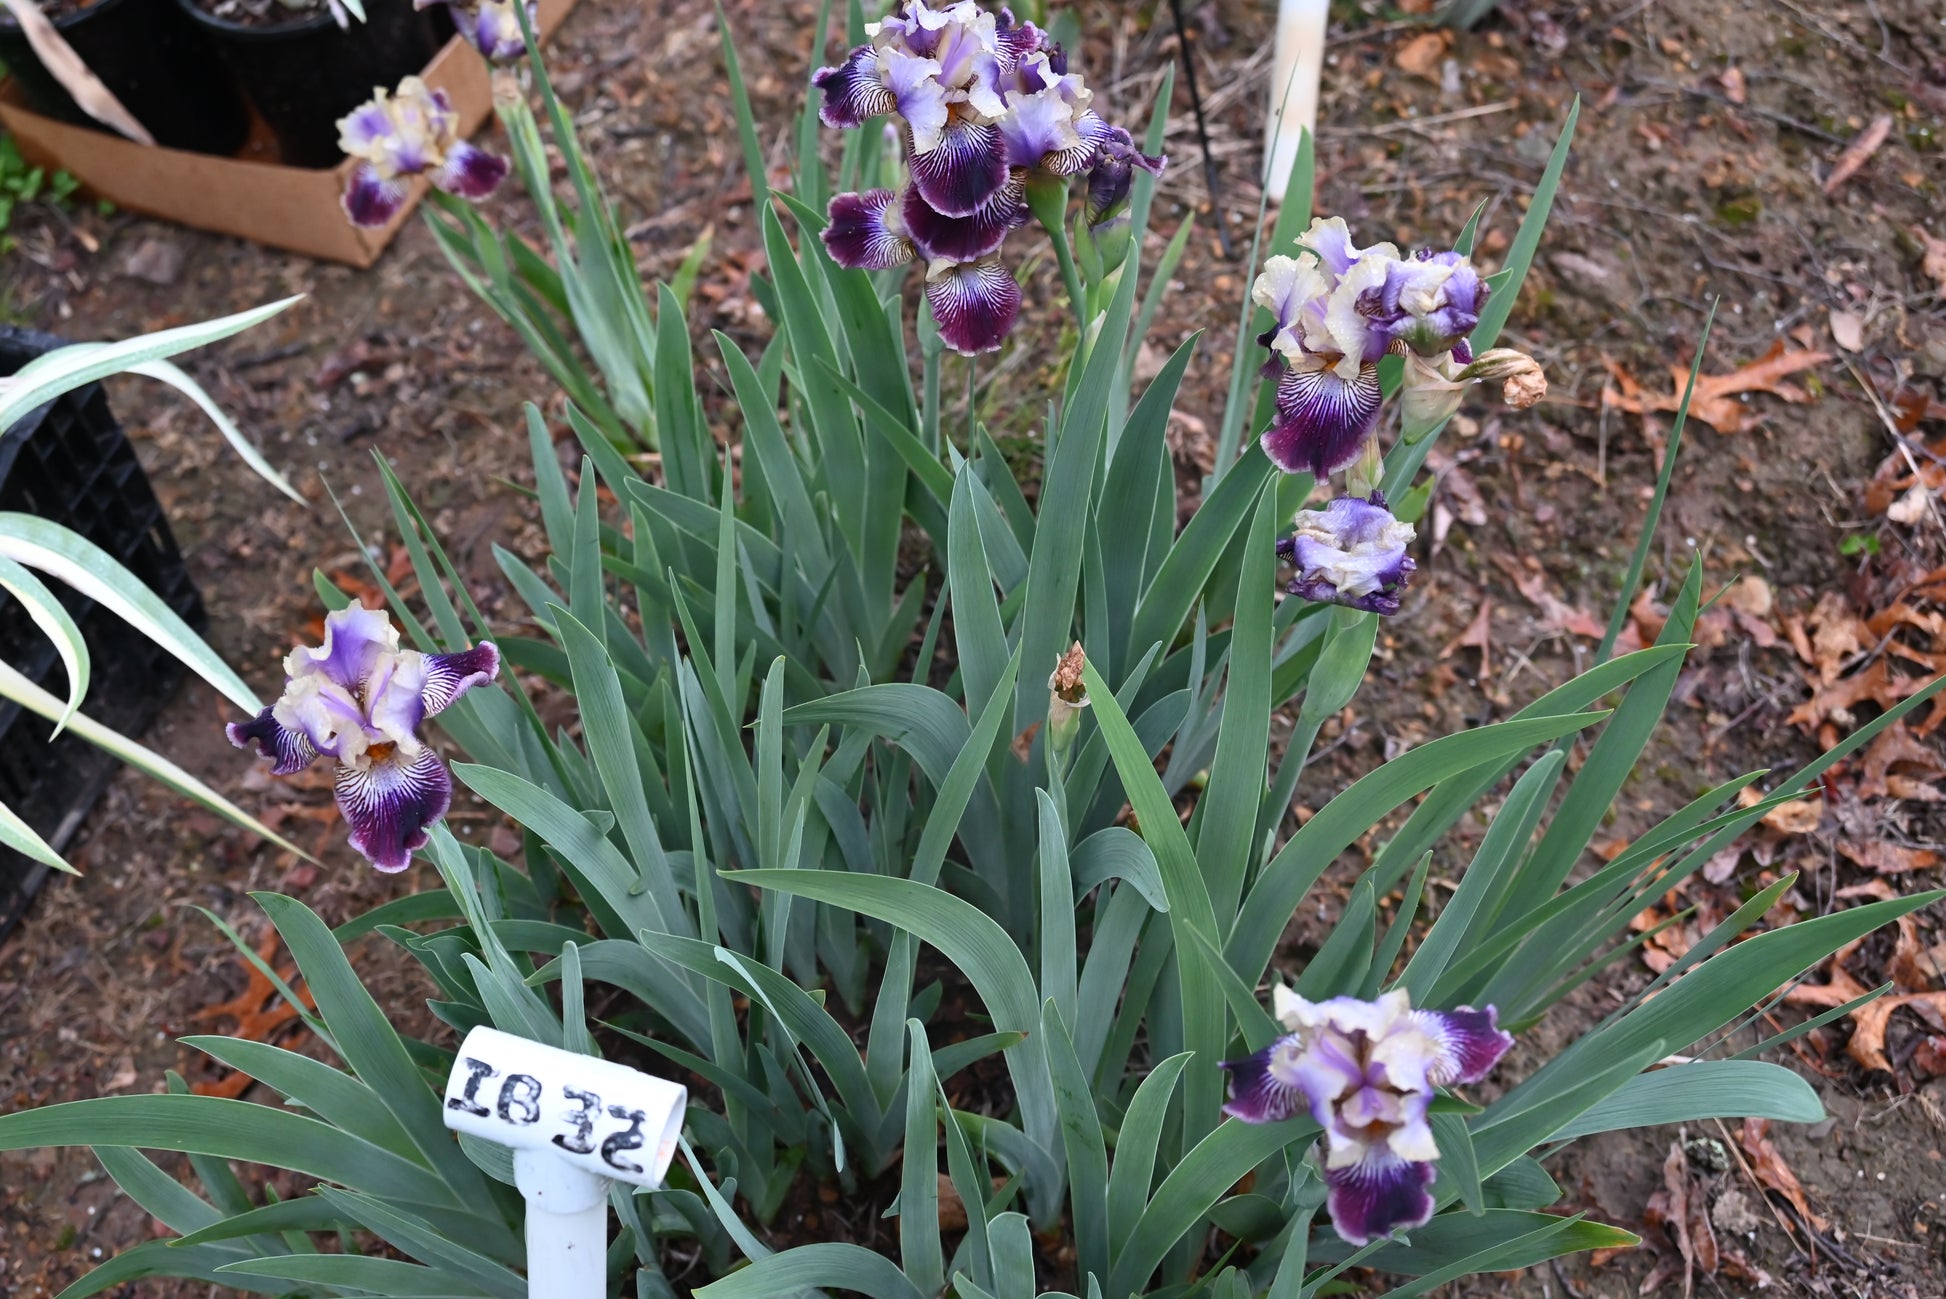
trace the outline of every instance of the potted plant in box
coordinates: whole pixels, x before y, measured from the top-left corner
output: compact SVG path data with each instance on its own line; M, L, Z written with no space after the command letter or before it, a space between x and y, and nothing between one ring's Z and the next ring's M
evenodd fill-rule
M362 22L352 20L334 0L169 0L211 37L218 52L271 128L285 164L304 167L332 167L341 160L336 122L371 94L375 86L388 86L424 69L452 30L443 14L416 8L411 0L364 0Z
M186 18L173 0L39 0L40 6L75 53L162 146L205 153L230 154L242 145L248 130L247 109L206 34ZM0 66L19 86L29 107L49 117L85 126L97 125L34 53L18 22L0 6Z

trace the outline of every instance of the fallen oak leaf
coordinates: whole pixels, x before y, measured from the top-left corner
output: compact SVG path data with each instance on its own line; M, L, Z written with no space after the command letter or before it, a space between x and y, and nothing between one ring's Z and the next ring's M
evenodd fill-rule
M1550 634L1568 634L1598 639L1605 635L1605 627L1586 612L1553 595L1547 588L1545 572L1523 567L1508 556L1496 554L1493 558L1495 563L1508 577L1522 596L1541 613L1540 622L1543 632Z
M1903 874L1930 868L1940 862L1940 854L1932 849L1910 847L1879 839L1860 841L1840 840L1837 845L1838 852L1852 862L1882 875Z
M1868 748L1861 764L1861 774L1855 795L1862 801L1884 797L1892 792L1893 769L1900 766L1920 768L1925 777L1946 774L1939 754L1912 734L1902 721L1880 734ZM1913 784L1914 777L1908 773L1907 786Z
M1765 393L1795 404L1810 402L1812 396L1801 387L1783 382L1785 377L1830 361L1831 354L1819 351L1791 350L1780 338L1756 361L1724 374L1698 375L1689 413L1727 435L1742 430L1748 411L1735 397L1749 393ZM1680 409L1689 371L1684 367L1671 365L1672 391L1669 395L1650 395L1616 363L1604 357L1604 364L1622 387L1620 391L1605 385L1601 396L1602 406L1644 416L1645 426L1651 411L1674 413Z
M1745 1118L1739 1136L1739 1143L1751 1160L1753 1173L1764 1187L1783 1196L1813 1229L1823 1233L1828 1227L1826 1220L1811 1210L1801 1184L1768 1136L1770 1120L1758 1118Z

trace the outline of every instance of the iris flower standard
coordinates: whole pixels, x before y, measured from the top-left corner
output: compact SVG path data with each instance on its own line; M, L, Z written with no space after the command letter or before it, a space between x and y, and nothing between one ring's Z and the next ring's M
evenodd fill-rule
M1080 75L1069 71L1065 52L1033 23L1016 21L1010 11L987 12L972 0L956 0L935 10L926 0L908 0L890 16L866 28L870 40L812 78L823 98L819 116L829 128L857 128L875 116L894 115L904 124L911 182L902 192L883 189L834 196L823 240L834 260L848 269L888 269L917 259L926 264L925 291L943 340L956 351L969 354L997 349L1018 318L1020 289L997 255L1008 234L1029 220L1029 195L1109 161L1158 173L1166 160L1134 151L1131 139L1093 112L1091 92Z
M429 88L421 78L414 76L403 79L394 93L377 88L372 99L339 121L340 147L350 156L361 160L341 201L353 224L363 227L382 227L396 215L408 195L407 179L425 174L440 190L471 200L483 199L499 185L509 170L508 161L459 138L457 115L445 91Z
M1512 1037L1497 1028L1495 1009L1414 1010L1405 991L1395 991L1370 1002L1344 996L1313 1004L1280 985L1272 998L1276 1016L1288 1033L1252 1056L1222 1065L1229 1074L1230 1098L1223 1112L1246 1123L1273 1123L1307 1112L1322 1126L1322 1162L1333 1228L1355 1247L1429 1221L1435 1206L1430 1191L1439 1154L1427 1116L1436 1088L1483 1079L1512 1045Z
M335 796L350 830L350 845L382 872L401 872L451 805L451 779L442 761L418 736L420 726L474 686L493 680L499 669L499 650L489 641L460 652L431 655L399 648L399 636L386 613L352 606L327 616L322 648L295 647L284 661L288 684L279 700L250 721L225 728L231 743L274 760L272 775L295 774L323 755L336 763Z

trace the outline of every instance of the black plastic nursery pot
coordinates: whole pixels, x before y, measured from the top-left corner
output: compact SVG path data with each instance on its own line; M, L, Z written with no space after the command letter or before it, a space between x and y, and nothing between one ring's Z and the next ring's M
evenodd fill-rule
M0 511L30 513L66 526L107 551L194 627L204 625L204 609L148 479L98 384L89 384L29 413L0 436ZM71 839L117 769L114 758L68 732L51 742L52 723L10 701L0 699L0 799L58 851ZM61 582L51 581L84 636L91 656L91 681L82 709L90 718L126 735L137 736L147 727L186 672L180 662L117 617ZM50 693L65 699L68 683L56 649L17 602L0 591L0 660ZM0 847L0 941L18 922L46 876L47 867ZM0 327L0 377L64 341L28 331Z
M184 15L175 0L99 0L52 21L79 57L163 147L225 156L239 150L250 129L247 108L208 35ZM0 12L0 62L21 87L33 108L47 117L108 131L84 112L35 55L14 19Z
M219 54L270 127L285 165L310 168L334 167L343 159L336 122L382 87L391 89L404 77L422 72L453 30L442 6L433 11L415 11L411 0L365 0L366 21L341 28L329 12L306 14L285 22L249 24L211 15L192 0L163 0L174 4L211 36Z

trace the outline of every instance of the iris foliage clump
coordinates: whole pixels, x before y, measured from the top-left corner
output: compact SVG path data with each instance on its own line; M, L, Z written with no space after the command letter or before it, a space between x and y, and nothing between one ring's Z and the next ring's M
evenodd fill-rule
M1674 810L1603 863L1587 847L1661 724L1708 593L1692 560L1655 646L1611 653L1650 552L1642 537L1595 665L1501 721L1422 743L1339 790L1304 775L1319 730L1357 699L1383 617L1408 618L1425 456L1475 381L1526 408L1546 390L1537 362L1496 344L1542 236L1575 123L1570 113L1501 269L1475 268L1472 222L1446 247L1407 253L1311 215L1308 140L1288 200L1252 255L1264 272L1240 311L1215 473L1183 526L1164 432L1198 337L1137 384L1134 364L1190 233L1151 239L1164 110L1139 140L1102 119L1075 58L1038 27L974 3L909 0L876 24L855 1L842 16L847 51L807 89L791 192L771 190L727 27L723 46L769 267L751 284L776 331L756 355L714 335L735 404L726 448L707 424L681 284L645 290L517 7L545 131L520 97L503 101L512 168L540 212L541 250L448 196L430 217L458 272L548 363L583 459L566 474L540 409L527 409L546 559L494 552L525 616L491 627L403 482L378 466L424 597L377 614L332 613L335 643L293 653L289 691L235 732L282 765L332 757L355 846L389 870L419 854L441 881L332 930L296 899L259 896L301 969L330 1063L230 1038L189 1041L284 1098L282 1106L169 1094L104 1098L0 1117L0 1147L88 1143L127 1193L176 1234L110 1259L69 1295L163 1273L272 1293L521 1296L520 1208L506 1152L445 1131L438 1098L458 1033L480 1024L685 1077L692 1087L682 1160L661 1190L614 1189L613 1287L738 1299L849 1289L877 1299L1313 1295L1360 1283L1395 1296L1633 1238L1565 1212L1547 1161L1575 1140L1616 1128L1737 1115L1816 1120L1817 1097L1750 1033L1770 997L1809 965L1937 895L1896 898L1753 933L1791 879L1772 884L1560 1053L1544 1057L1530 1032L1568 992L1617 968L1631 917L1937 687L1924 690L1799 773L1743 775ZM977 412L948 418L949 352L1021 345L1022 299L999 244L1030 221L1051 241L1075 326L1055 363L1032 500ZM423 964L444 1031L415 1038L363 988L346 944L379 933ZM783 1235L782 1206L806 1184L887 1213L896 1249ZM1375 849L1325 941L1302 955L1281 942L1323 875L1356 843ZM460 841L441 822L450 778L520 828L511 857ZM304 1193L253 1196L227 1160L292 1169ZM140 1150L186 1151L201 1189L181 1185ZM447 768L419 729L432 715L464 757ZM573 724L544 725L541 696L573 698ZM1425 889L1434 864L1459 887L1435 908ZM545 135L567 164L564 192L552 188ZM1455 846L1463 822L1487 827L1470 854ZM1293 829L1298 793L1320 810Z

